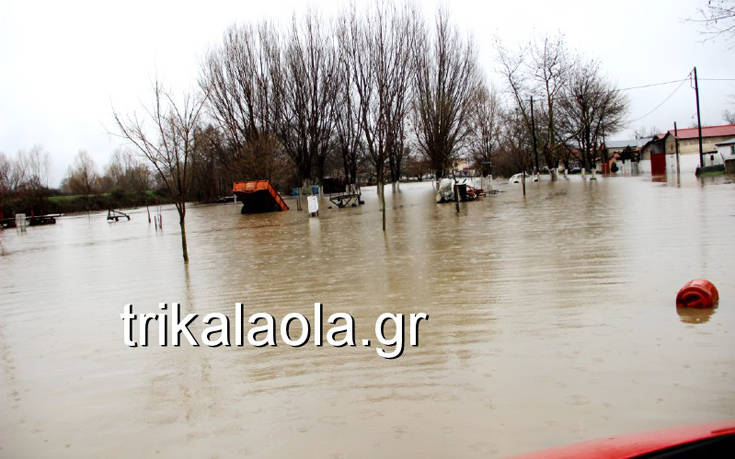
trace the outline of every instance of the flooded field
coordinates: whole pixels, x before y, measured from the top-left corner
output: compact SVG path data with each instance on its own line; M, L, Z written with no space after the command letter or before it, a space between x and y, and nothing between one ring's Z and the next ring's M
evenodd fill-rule
M164 208L163 231L155 231L142 208L132 212L132 221L108 224L103 213L65 217L54 226L0 232L0 450L1 457L120 456L182 456L201 457L302 455L308 457L497 457L616 434L735 417L735 186L731 183L655 183L644 177L610 178L588 183L575 176L568 182L529 184L525 200L518 185L499 184L500 193L460 207L434 204L431 184L406 184L387 196L387 234L380 232L380 212L374 188L364 189L366 205L356 208L322 210L316 219L294 209L281 213L242 216L236 204L191 206L187 219L191 263L182 264L176 211ZM279 319L294 311L312 317L314 301L323 303L325 315L343 311L355 317L357 339L373 336L374 320L382 313L428 312L430 319L421 324L419 347L407 347L401 357L390 361L377 356L374 347L287 346L269 347L125 347L120 316L126 303L134 303L136 312L157 311L159 302L180 302L185 313L223 312L234 317L234 303L244 302L246 313L267 312ZM720 306L712 314L679 316L673 303L678 288L692 278L709 278L720 289Z

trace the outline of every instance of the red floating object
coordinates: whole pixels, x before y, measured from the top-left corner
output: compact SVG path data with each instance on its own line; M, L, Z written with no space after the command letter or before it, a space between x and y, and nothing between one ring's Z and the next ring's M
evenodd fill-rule
M712 308L716 306L719 300L719 295L717 289L710 281L702 279L695 279L684 285L679 291L676 297L676 303L677 307L701 308Z

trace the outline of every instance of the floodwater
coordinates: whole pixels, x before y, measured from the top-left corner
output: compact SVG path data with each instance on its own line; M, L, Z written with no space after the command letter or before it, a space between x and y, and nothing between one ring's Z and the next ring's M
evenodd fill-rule
M387 233L380 232L380 213L374 188L363 189L366 204L358 208L322 209L318 219L292 209L288 212L242 216L238 204L191 206L187 218L191 263L182 264L176 214L172 208L163 209L163 232L148 223L145 208L132 211L132 221L108 224L103 213L64 217L55 225L0 233L0 457L122 456L265 457L498 457L617 434L735 417L735 185L731 183L656 183L645 177L609 178L587 183L575 176L567 182L529 184L525 200L518 185L498 184L499 193L461 206L434 204L431 184L403 184L399 194L387 189ZM278 347L226 347L158 346L154 329L151 346L131 348L123 345L123 305L133 302L135 312L159 312L158 302L181 302L184 313L222 312L234 320L234 303L245 303L245 316L264 311L279 319L296 311L312 320L314 302L324 303L324 315L342 311L355 317L357 347L287 346L277 334ZM430 314L419 326L419 346L406 346L402 356L389 360L377 356L373 321L383 312ZM677 290L692 278L709 278L718 287L721 301L714 313L679 316L673 303ZM195 337L202 327L201 316L192 327ZM362 338L373 338L373 346L362 346Z

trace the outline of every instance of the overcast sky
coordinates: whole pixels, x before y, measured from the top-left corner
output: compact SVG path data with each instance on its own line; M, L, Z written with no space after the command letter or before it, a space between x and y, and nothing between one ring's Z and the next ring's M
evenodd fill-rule
M309 2L228 0L184 1L70 1L0 0L0 151L10 155L39 144L52 156L51 186L58 184L79 149L88 151L101 170L115 150L125 143L108 132L113 131L112 107L128 113L150 99L151 82L156 75L167 85L178 89L195 88L202 58L207 49L218 44L227 26L266 18L286 24L294 12L299 13L310 5L328 17L345 6L345 1L323 0ZM584 56L600 60L603 72L619 88L683 79L696 64L700 78L735 78L735 40L704 41L698 25L686 22L706 0L528 1L480 1L458 0L442 3L447 6L456 25L474 37L485 74L498 90L505 90L496 70L492 37L497 34L511 47L547 33L563 32L571 49ZM694 90L685 82L664 105L640 120L676 89L676 85L626 91L630 101L629 126L613 138L629 138L637 128L671 129L675 120L681 128L696 123ZM699 81L703 125L723 123L722 111L735 108L735 81ZM437 1L416 2L431 20Z

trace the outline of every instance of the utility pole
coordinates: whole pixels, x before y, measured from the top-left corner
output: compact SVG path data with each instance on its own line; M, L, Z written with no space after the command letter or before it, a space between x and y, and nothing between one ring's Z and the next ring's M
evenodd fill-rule
M699 94L698 89L698 85L697 70L696 65L693 70L694 74L694 81L697 113L698 129L699 154L700 158L700 167L702 168L704 167L703 160L702 134L700 114Z
M675 142L676 164L676 169L678 175L680 172L680 165L679 150L678 135L677 124L675 120L674 125L674 130L675 136L674 134Z
M533 149L535 157L535 162L536 174L539 174L540 170L539 169L539 165L536 139L535 128L534 110L533 95L530 99L531 109L531 117L532 129L533 145Z

